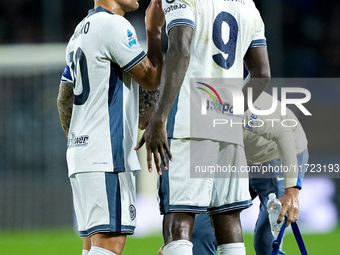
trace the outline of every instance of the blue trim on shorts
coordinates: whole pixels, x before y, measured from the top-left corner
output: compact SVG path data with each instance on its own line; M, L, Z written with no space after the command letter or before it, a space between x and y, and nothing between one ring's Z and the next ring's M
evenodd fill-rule
M208 207L204 206L196 206L178 205L170 205L170 212L186 212L195 213L197 214L204 213L206 212Z
M132 234L134 233L135 227L133 226L122 225L121 228L121 233Z
M80 235L80 237L84 238L85 237L90 237L95 234L100 233L118 232L119 231L112 231L110 225L105 224L103 225L99 225L92 228L86 231L79 231ZM121 228L121 232L120 230L119 233L132 234L134 233L135 227L133 226L122 225Z
M245 209L251 206L252 204L252 200L250 199L248 200L242 201L224 205L218 207L214 207L208 208L207 213L209 214L213 214L230 211L234 210Z
M107 198L109 210L110 216L109 214L110 219L109 228L109 232L121 232L121 204L120 191L118 175L117 173L113 173L107 172L105 175L106 188Z
M79 233L81 238L88 237L89 237L89 236L87 232L88 231L79 231Z
M88 237L89 237L95 234L105 232L110 232L110 226L106 224L102 225L99 225L91 228L87 230Z

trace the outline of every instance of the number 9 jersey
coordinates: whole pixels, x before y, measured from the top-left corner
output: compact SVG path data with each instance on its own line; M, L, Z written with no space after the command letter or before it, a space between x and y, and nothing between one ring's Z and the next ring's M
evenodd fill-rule
M190 63L183 83L177 99L169 115L167 127L170 132L170 137L177 138L183 138L190 137L221 140L211 132L211 126L204 127L205 123L195 123L195 126L199 126L202 134L200 137L193 135L193 130L190 134L190 125L189 121L190 111L189 100L195 100L200 97L200 92L195 88L190 88L190 79L200 80L198 78L239 78L240 82L237 82L237 87L241 90L243 85L243 81L244 70L243 59L248 49L254 47L266 47L266 39L264 33L264 25L260 15L252 0L163 0L163 5L166 21L166 32L168 33L174 26L188 26L194 28L194 33L190 47ZM240 126L232 129L227 135L219 136L223 141L239 144L243 144L242 133L242 125L237 125ZM228 95L221 101L232 102L232 99ZM237 122L242 121L242 117L234 119ZM200 101L196 103L200 105Z
M70 176L75 173L100 171L111 172L116 172L140 170L137 154L133 149L137 142L138 122L138 95L139 91L138 84L126 73L146 57L145 53L138 42L134 28L123 16L115 15L102 7L98 7L89 11L89 15L76 27L75 31L68 44L66 52L66 60L67 64L61 80L74 83L74 101L68 139L67 160Z

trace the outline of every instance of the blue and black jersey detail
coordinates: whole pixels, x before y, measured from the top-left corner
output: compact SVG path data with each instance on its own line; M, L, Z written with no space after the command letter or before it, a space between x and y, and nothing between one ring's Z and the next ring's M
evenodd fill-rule
M253 40L250 45L249 48L261 47L265 47L267 46L266 41L266 39L259 39L257 40Z
M146 54L143 50L141 53L132 60L126 65L123 67L122 68L124 72L128 72L129 71L134 67L141 61L146 57Z
M117 64L111 63L111 69L109 85L108 107L109 109L110 131L113 166L114 167L113 172L121 172L125 171L124 156L124 149L123 142L124 138L123 115L123 75L122 70Z
M70 67L67 64L63 72L61 79L61 81L73 83L73 79L71 73Z
M175 19L177 20L173 20L168 24L167 28L167 32L168 31L172 28L176 26L188 26L194 29L195 28L195 24L192 20L186 19Z

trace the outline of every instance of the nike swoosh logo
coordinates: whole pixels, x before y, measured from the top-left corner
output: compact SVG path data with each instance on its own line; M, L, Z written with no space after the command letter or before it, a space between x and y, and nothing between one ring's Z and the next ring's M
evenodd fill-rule
M277 177L277 181L281 181L284 180L284 177Z

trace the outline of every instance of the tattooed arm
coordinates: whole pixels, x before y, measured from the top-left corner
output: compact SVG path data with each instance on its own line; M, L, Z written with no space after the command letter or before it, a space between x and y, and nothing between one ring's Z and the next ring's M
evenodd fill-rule
M62 81L61 81L59 89L59 95L58 93L57 103L59 114L61 124L64 132L65 132L66 136L68 136L72 112L73 102L73 84Z

